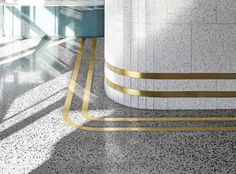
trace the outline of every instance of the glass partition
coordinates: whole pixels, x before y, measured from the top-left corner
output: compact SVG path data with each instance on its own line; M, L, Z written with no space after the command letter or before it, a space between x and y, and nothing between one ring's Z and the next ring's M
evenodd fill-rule
M9 5L44 5L61 6L97 6L104 5L104 0L29 0L5 0L6 4Z
M85 37L104 36L104 0L30 0L6 0L4 12L5 12L5 36L22 37L33 37L37 36L42 37L46 36L53 37Z

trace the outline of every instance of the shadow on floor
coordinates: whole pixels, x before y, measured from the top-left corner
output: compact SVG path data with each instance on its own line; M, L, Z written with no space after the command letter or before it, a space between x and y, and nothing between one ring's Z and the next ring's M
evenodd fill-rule
M47 174L57 173L64 174L64 173L71 174L129 174L138 173L142 174L151 173L155 174L158 173L162 174L177 173L208 173L234 173L236 169L236 136L234 132L174 132L170 133L166 132L140 133L124 133L98 133L81 131L77 130L65 137L56 144L51 156L51 157L40 166L31 172L31 174L36 174L40 173Z

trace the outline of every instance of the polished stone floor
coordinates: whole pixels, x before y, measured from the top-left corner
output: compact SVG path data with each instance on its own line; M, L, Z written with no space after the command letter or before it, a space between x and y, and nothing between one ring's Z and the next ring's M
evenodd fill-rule
M68 38L64 39L28 39L0 38L0 174L36 173L49 174L57 173L106 174L178 174L182 173L189 174L197 173L206 174L231 174L236 173L236 131L175 131L169 132L165 131L155 132L93 132L83 131L72 127L63 120L62 114L68 88L81 43L81 39ZM158 111L133 109L122 106L114 102L105 96L103 85L104 81L104 40L100 37L97 43L95 67L88 112L96 117L218 117L236 117L236 110L166 111ZM71 117L79 123L93 127L126 127L130 126L141 127L145 126L152 127L214 126L235 126L236 122L127 122L87 122L81 119L81 109L86 82L89 60L91 52L92 39L87 39L84 51L83 58L71 107Z

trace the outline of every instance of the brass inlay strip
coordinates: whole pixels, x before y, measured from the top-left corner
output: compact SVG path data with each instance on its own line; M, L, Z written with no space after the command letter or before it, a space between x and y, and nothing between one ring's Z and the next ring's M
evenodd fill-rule
M108 79L106 78L105 80L107 85L116 90L122 93L135 96L151 97L166 98L232 98L236 97L236 91L187 91L183 92L177 91L152 91L138 90L124 87L114 83Z
M80 46L78 55L76 61L75 66L73 71L71 80L69 85L66 99L63 112L63 119L69 124L74 127L82 128L84 126L80 125L79 125L71 120L69 117L69 116L71 105L72 100L76 85L76 83L79 71L80 71L82 59L83 58L83 54L85 45L86 39L82 39Z
M63 113L63 117L66 122L73 127L83 130L87 131L104 132L138 132L143 131L141 132L152 131L236 131L236 126L230 127L104 127L106 128L98 127L90 127L81 125L74 121L69 118L70 109L74 91L75 91L77 77L81 66L81 61L83 56L83 52L85 43L85 39L83 39L81 43L80 51L79 52L73 73L71 81L69 86L64 109ZM215 117L207 118L186 118L182 117L176 118L172 117L168 118L95 118L88 114L88 108L90 93L91 88L95 62L96 39L93 39L92 52L90 59L90 63L88 73L86 86L85 93L83 103L82 115L84 116L87 114L88 121L92 118L92 120L101 121L128 121L126 122L135 121L236 121L236 118L231 118L223 117L219 118Z
M91 51L89 64L87 76L85 90L83 100L81 114L82 112L82 116L88 120L89 120L89 117L87 113L89 106L89 102L90 96L92 85L93 77L95 66L96 50L96 45L97 43L95 39L92 45L92 49Z
M129 77L133 78L144 79L166 79L166 80L170 79L174 79L178 80L182 79L191 80L195 79L195 80L199 79L200 80L211 80L209 79L215 80L226 79L231 80L236 79L236 73L149 73L133 71L122 69L114 66L106 62L106 67L111 71L115 73L120 75Z

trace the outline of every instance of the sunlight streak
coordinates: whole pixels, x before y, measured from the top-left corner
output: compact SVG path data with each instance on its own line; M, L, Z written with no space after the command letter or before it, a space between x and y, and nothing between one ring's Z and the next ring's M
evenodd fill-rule
M54 79L35 88L29 91L18 97L13 101L4 118L2 123L0 123L0 130L3 130L9 127L34 114L38 112L44 108L58 101L66 96L66 91L71 73L72 72L68 72L68 73L62 75ZM11 118L13 119L8 119Z
M28 39L20 41L21 42L14 43L10 45L5 46L0 48L0 54L1 52L0 59L4 58L2 57L10 56L12 54L19 52L35 47L40 43L41 39L39 38L31 38L33 39Z
M43 47L38 49L37 46L39 46L41 39L28 39L24 42L25 41L22 41L18 43L5 46L0 48L0 53L1 51L2 55L0 58L0 59L12 55L10 54L21 52L27 50L29 51L22 53L16 55L9 58L5 59L1 61L0 60L0 65L1 65L17 60L21 58L24 58L28 56L32 55L37 51L41 51L39 50L51 48L58 45L65 43L74 39L75 38L65 38L67 39L62 39L62 40L51 43L45 48L43 45ZM32 50L29 50L31 48ZM15 51L12 51L13 50Z

